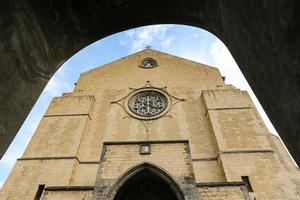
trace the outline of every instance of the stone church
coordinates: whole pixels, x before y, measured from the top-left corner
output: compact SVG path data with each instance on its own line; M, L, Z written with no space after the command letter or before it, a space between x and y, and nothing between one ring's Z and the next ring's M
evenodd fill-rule
M170 55L150 49L145 50L81 74L73 92L54 98L42 119L23 156L18 160L0 193L0 200L70 200L208 200L300 200L300 170L294 164L278 137L269 133L247 92L225 83L220 73L216 68Z

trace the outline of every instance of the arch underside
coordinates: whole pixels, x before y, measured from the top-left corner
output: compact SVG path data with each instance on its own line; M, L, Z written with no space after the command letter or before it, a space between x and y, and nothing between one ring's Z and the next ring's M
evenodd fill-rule
M118 193L114 200L176 200L176 198L173 193L173 192L168 189L167 185L156 177L150 175L146 173L142 173L136 177L124 186Z
M123 177L127 180L119 188L116 194L113 199L116 200L183 200L182 195L178 188L175 184L175 182L168 178L170 180L164 180L165 177L163 178L149 168L150 164L149 166L141 168L139 171L132 176L128 177Z
M283 0L274 1L257 1L247 0L243 1L199 0L167 0L163 1L155 0L144 1L130 0L105 0L101 1L91 0L87 1L71 0L62 1L56 0L37 1L33 0L17 0L15 1L0 1L0 30L0 52L1 56L0 63L0 132L1 136L0 145L0 156L4 153L49 79L60 66L77 51L97 40L114 33L135 27L152 24L172 23L190 25L206 29L216 35L226 44L255 93L296 161L300 163L300 68L299 48L300 44L298 19L299 1L293 0L287 2Z
M184 196L180 187L175 181L168 173L156 166L150 163L142 163L129 169L118 178L108 193L105 199L116 200L184 200Z

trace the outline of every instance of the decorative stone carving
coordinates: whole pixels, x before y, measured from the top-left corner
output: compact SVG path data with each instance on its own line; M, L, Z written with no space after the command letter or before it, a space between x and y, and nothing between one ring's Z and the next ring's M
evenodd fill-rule
M143 87L139 88L128 88L132 91L122 98L116 101L112 101L111 103L121 106L127 115L122 118L133 118L138 120L143 123L145 127L147 132L149 131L149 127L154 120L163 117L173 117L168 114L171 108L180 101L184 101L185 99L178 98L170 94L166 91L166 87L159 88L151 85L149 80Z
M147 117L152 117L157 115L161 113L166 109L168 104L166 96L162 93L154 90L144 90L146 91L141 91L136 93L132 96L130 97L129 102L129 107L132 112L140 116Z

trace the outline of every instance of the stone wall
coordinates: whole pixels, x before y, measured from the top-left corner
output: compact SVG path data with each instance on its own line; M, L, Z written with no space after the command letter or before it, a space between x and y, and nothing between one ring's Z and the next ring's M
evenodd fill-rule
M69 185L70 178L72 175L73 168L76 161L75 159L47 159L43 160L42 159L38 160L18 160L11 173L1 190L0 197L1 200L11 200L15 199L30 200L34 199L38 189L38 186L41 184L49 186L54 185L54 186L59 185L65 186Z
M207 184L198 185L198 190L200 194L201 192L201 199L204 200L250 200L250 197L247 190L245 186L241 183L236 182L236 183Z
M97 177L94 200L111 199L117 191L118 187L117 183L119 180L126 172L146 163L147 165L156 167L164 171L170 175L171 179L175 181L181 189L185 199L188 200L194 200L199 198L196 187L193 168L191 164L191 160L189 148L187 141L166 141L159 143L154 141L149 143L151 150L151 154L140 155L140 143L107 143L104 147Z
M44 191L40 200L90 200L92 199L93 191L93 187L46 187Z

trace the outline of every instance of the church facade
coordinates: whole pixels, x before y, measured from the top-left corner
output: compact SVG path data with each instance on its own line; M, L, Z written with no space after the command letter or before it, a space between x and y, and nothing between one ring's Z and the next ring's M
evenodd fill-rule
M54 98L39 125L24 154L18 160L0 193L0 200L32 199L52 200L56 199L77 200L212 200L300 200L300 170L296 167L278 137L269 133L247 92L238 89L231 85L226 85L218 69L146 48L145 50L81 74L73 92Z

